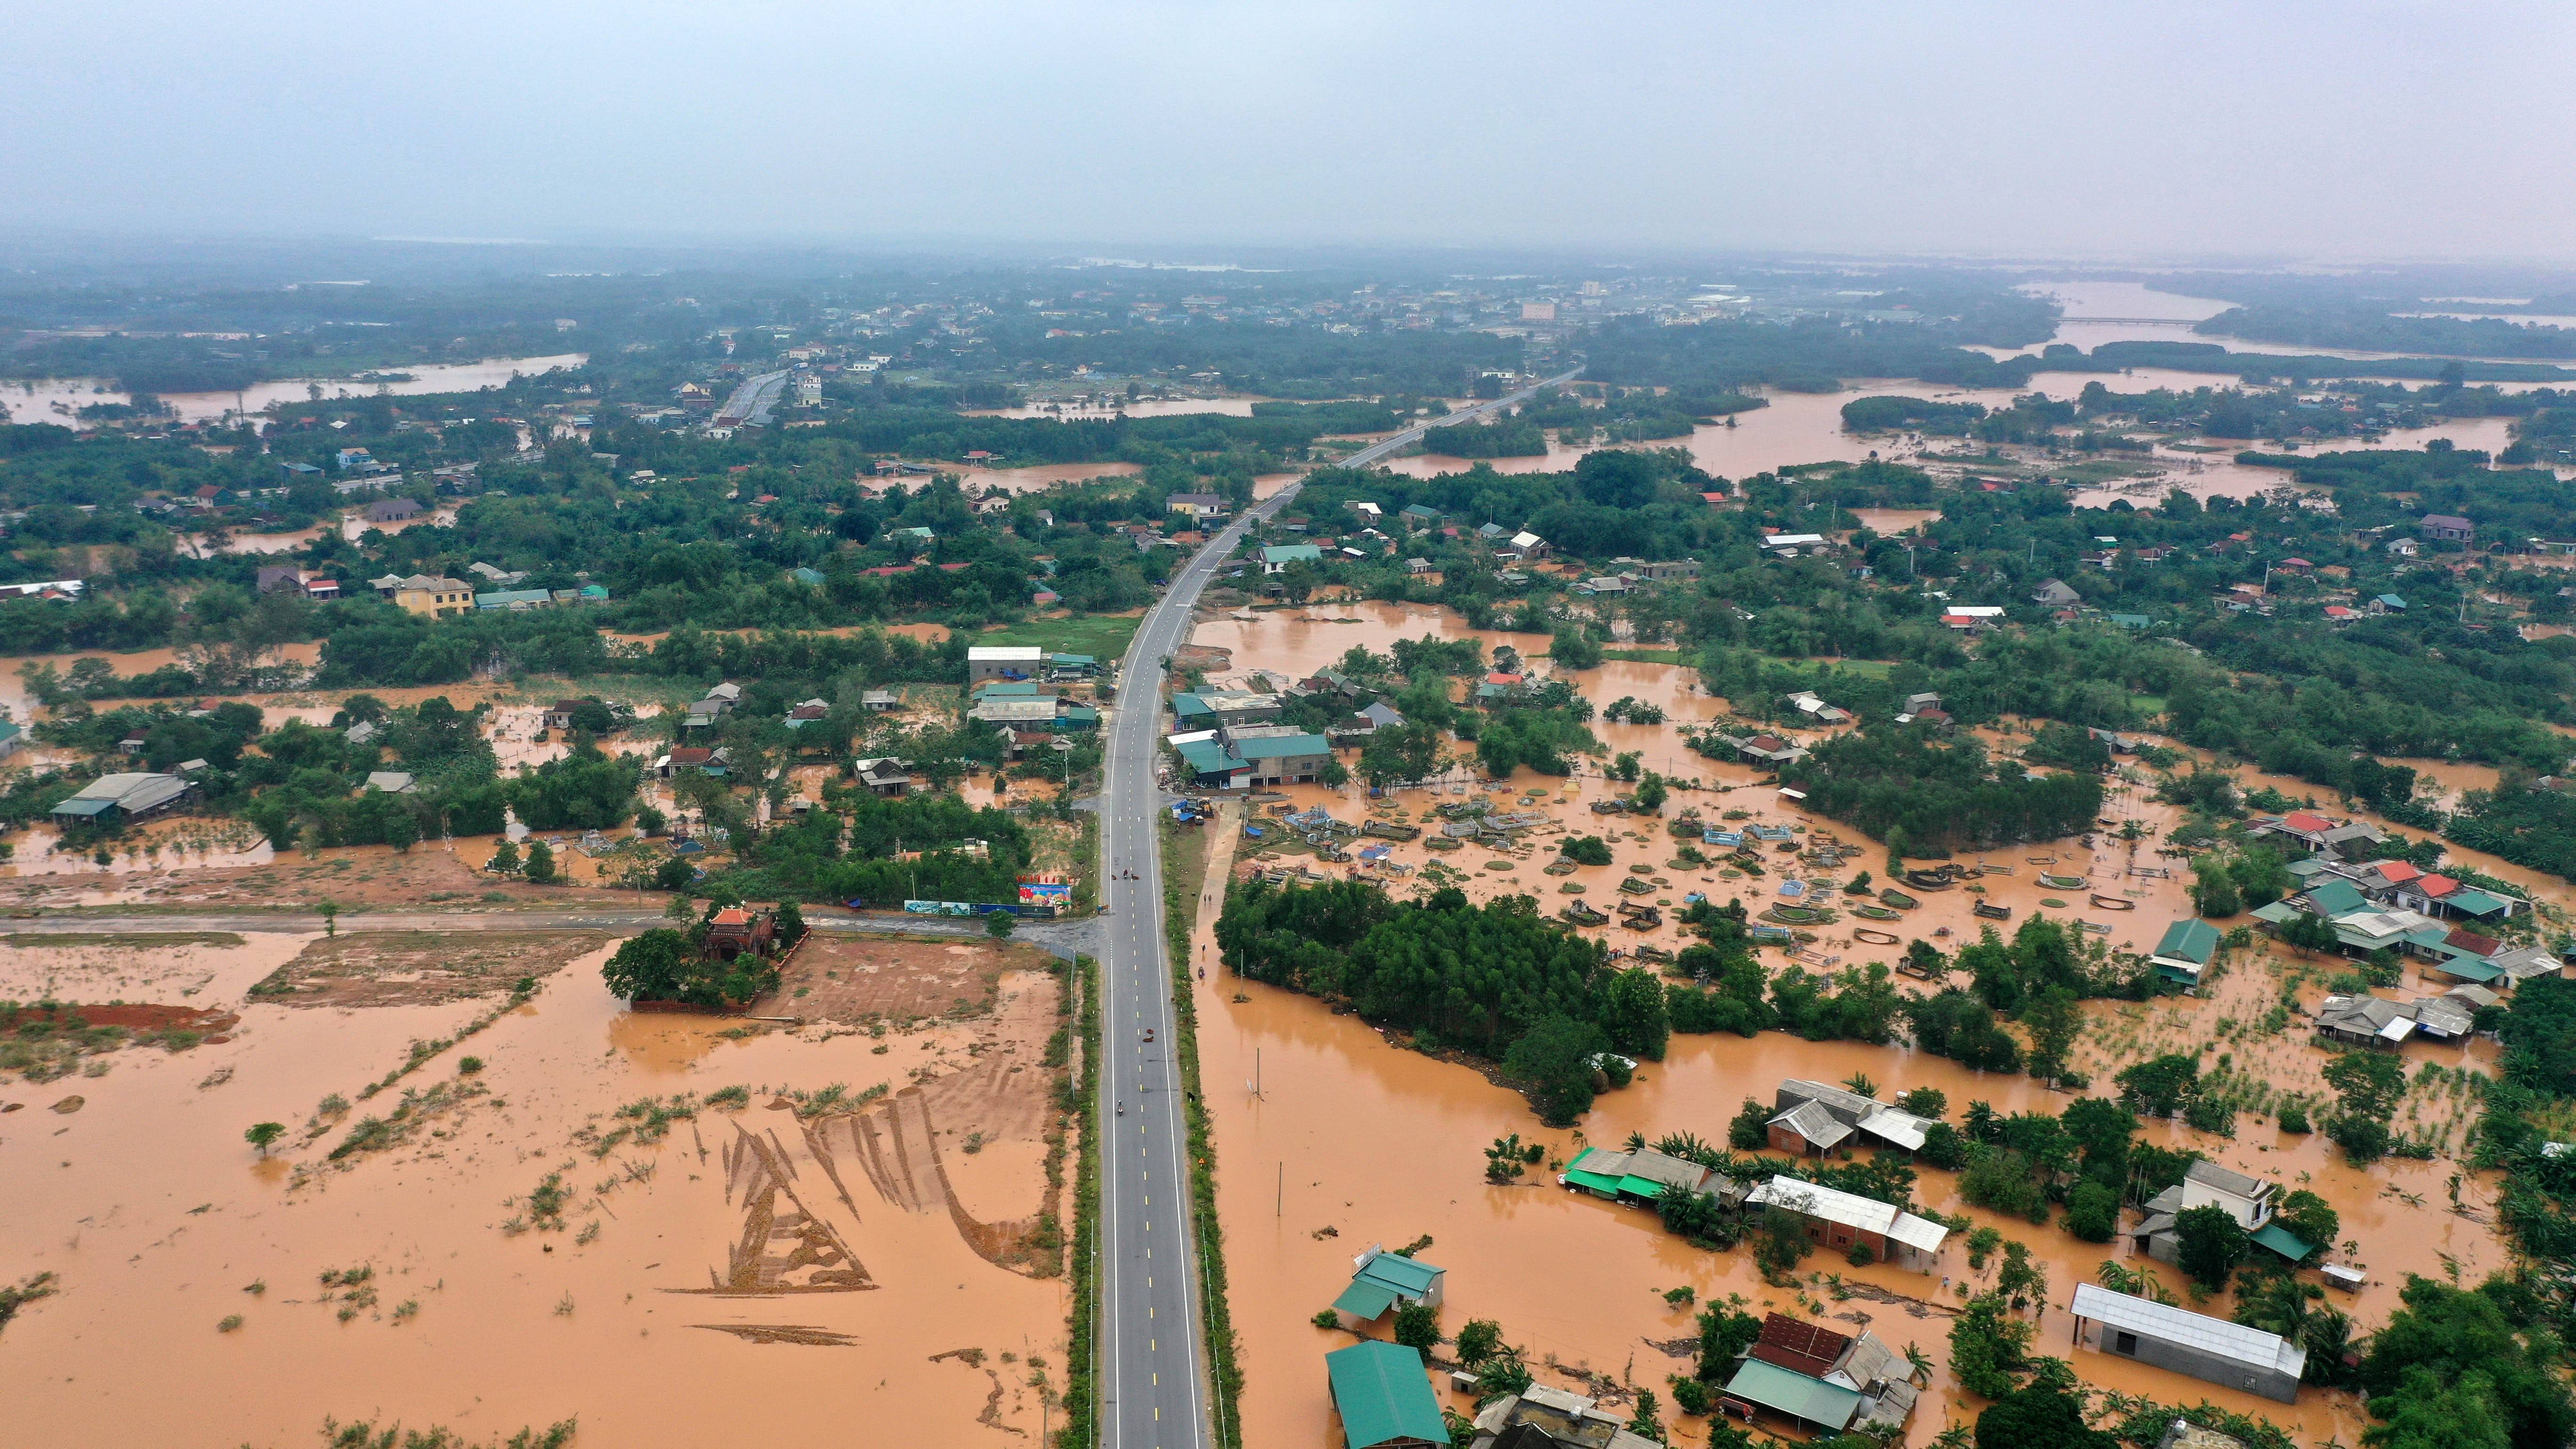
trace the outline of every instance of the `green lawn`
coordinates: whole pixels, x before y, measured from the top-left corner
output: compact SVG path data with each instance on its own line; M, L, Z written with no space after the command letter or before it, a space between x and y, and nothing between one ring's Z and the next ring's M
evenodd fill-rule
M1060 619L1037 620L971 636L969 642L981 646L1037 646L1053 652L1091 655L1106 665L1121 658L1142 621L1139 617L1079 616Z

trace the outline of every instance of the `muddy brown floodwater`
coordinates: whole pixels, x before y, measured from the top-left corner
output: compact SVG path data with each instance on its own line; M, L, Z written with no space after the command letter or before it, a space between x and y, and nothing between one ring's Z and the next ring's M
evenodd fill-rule
M587 354L573 354L493 359L461 364L422 364L400 367L409 380L378 382L345 379L269 381L239 392L171 393L159 395L177 417L187 421L215 420L242 408L255 415L275 405L308 402L317 388L326 399L382 395L407 396L470 392L507 385L515 377L584 366ZM73 422L81 405L130 402L128 395L92 378L16 381L0 387L0 403L15 422Z
M1557 1189L1552 1166L1509 1188L1483 1182L1483 1147L1506 1132L1545 1142L1554 1163L1584 1145L1687 1130L1717 1142L1744 1097L1768 1101L1784 1077L1837 1081L1865 1071L1887 1096L1921 1085L1945 1091L1953 1118L1978 1099L2002 1111L2061 1111L2072 1095L1902 1048L1760 1036L1675 1037L1667 1061L1643 1066L1631 1088L1605 1095L1575 1133L1542 1129L1522 1098L1471 1070L1401 1047L1359 1019L1214 969L1196 986L1204 1075L1215 1117L1234 1320L1243 1339L1247 1443L1325 1448L1338 1443L1319 1359L1349 1336L1308 1322L1346 1283L1357 1252L1432 1235L1423 1258L1449 1269L1445 1329L1486 1317L1569 1387L1594 1376L1656 1390L1680 1442L1704 1441L1705 1422L1675 1417L1665 1379L1691 1362L1658 1346L1693 1335L1692 1317L1659 1297L1675 1286L1871 1329L1895 1346L1919 1343L1937 1367L1906 1441L1919 1446L1981 1408L1948 1380L1948 1312L1977 1281L1955 1237L1940 1274L1811 1257L1800 1293L1765 1286L1745 1252L1705 1253L1662 1231L1654 1216ZM2321 1193L2336 1207L2368 1286L2336 1300L2365 1330L2385 1321L2409 1272L2473 1282L2509 1259L2492 1226L2493 1182L2465 1173L2458 1213L2448 1209L2453 1160L2388 1161L2362 1173L2340 1163L2321 1134L2289 1135L2249 1112L2232 1139L2150 1122L2144 1140L2191 1147L2244 1172ZM1553 914L1571 883L1603 910L1638 864L1668 912L1689 890L1769 906L1783 871L1733 879L1678 863L1663 821L1592 813L1590 804L1625 790L1593 773L1559 781L1523 771L1488 797L1496 808L1549 815L1525 849L1429 852L1420 841L1390 843L1389 888L1409 894L1435 867L1476 899L1527 893ZM2103 1084L2122 1064L2208 1043L2233 1072L2279 1094L2321 1095L2324 1055L2298 1027L2267 1035L2259 1021L2291 980L2304 1007L2322 999L2328 966L2256 950L2234 953L2201 999L2090 1003L2075 1065ZM2105 810L2150 832L2134 851L2111 834L1985 853L1984 899L2011 907L2006 933L2035 912L2104 926L2114 947L2143 951L2189 906L2156 845L2173 813L2123 785ZM1924 1169L1916 1197L2027 1243L2049 1277L2037 1351L2068 1356L2087 1382L2185 1405L2206 1399L2283 1424L2306 1443L2355 1442L2367 1418L2351 1397L2310 1390L2292 1407L2068 1345L2067 1297L2107 1259L2149 1268L2179 1292L2180 1273L2109 1245L1964 1206L1953 1174ZM1676 726L1726 713L1679 666L1615 662L1571 676L1597 706L1625 694L1660 705L1672 723L1655 727L1595 723L1604 743L1702 788L1676 791L1664 816L1695 806L1711 824L1729 810L1862 847L1829 878L1885 869L1884 848L1835 823L1791 809L1751 770L1690 753ZM1231 650L1232 667L1308 673L1358 643L1383 653L1395 637L1471 635L1450 612L1364 602L1202 620L1191 642ZM1965 889L1923 893L1902 921L1822 925L1805 964L1892 960L1898 949L1857 942L1855 924L1956 947L1981 927ZM1249 802L1212 827L1212 882L1268 865L1344 874L1308 853L1261 853L1235 826L1277 820L1268 803ZM2471 1099L2439 1083L2410 1093L2398 1129L2438 1133L2456 1150ZM1429 808L1485 792L1463 778L1454 786L1394 792L1381 817L1437 827ZM1553 878L1540 871L1563 834L1604 835L1616 862ZM1322 805L1352 823L1370 813L1362 791L1285 790L1295 807ZM1670 922L1655 930L1588 929L1622 951L1645 943L1676 951L1687 940ZM2485 1047L2410 1049L2412 1060L2487 1071L2493 1054ZM1213 965L1214 885L1202 903L1193 959ZM1534 655L1543 638L1484 633ZM2042 872L2084 883L2051 888Z
M1658 441L1647 446L1685 448L1699 468L1731 481L1791 465L1877 458L1934 469L1973 470L1985 462L1983 447L1913 434L1855 434L1843 430L1841 408L1863 396L1904 396L2008 408L2019 390L2070 401L2091 383L2125 395L2165 388L2184 391L2217 385L2227 379L2169 370L2135 369L2121 373L2040 372L2026 389L1969 389L1897 379L1856 380L1841 391L1826 393L1767 392L1764 407L1732 415L1733 426L1699 426L1687 437ZM2103 508L2124 497L2134 505L2155 500L2177 487L2200 497L2248 497L2297 485L2286 470L2237 464L2234 444L2202 451L2158 445L2142 462L2153 472L2117 485L2083 488L2072 495L2077 506ZM2509 418L2450 419L2429 427L2392 430L2377 444L2354 439L2316 439L2308 451L2360 448L2417 449L2436 439L2494 453L2510 443ZM1487 460L1502 473L1567 472L1587 450L1551 440L1545 455ZM1470 469L1470 461L1433 453L1390 459L1382 466L1406 476L1425 478Z
M104 1076L0 1083L0 1104L40 1108L78 1094L77 1112L9 1111L0 1124L0 1276L57 1273L60 1289L9 1325L0 1378L12 1443L95 1443L108 1421L120 1443L306 1443L326 1415L447 1424L478 1439L578 1416L584 1442L642 1445L1032 1442L1042 1423L1034 1373L1062 1386L1064 1285L1026 1272L1027 1232L1045 1203L1041 1047L1054 1022L1054 979L1019 966L997 972L989 1011L876 1035L849 1027L770 1028L720 1019L632 1015L603 989L594 948L548 979L542 992L367 1101L358 1095L411 1051L488 1016L493 1001L345 1009L272 1005L242 993L311 938L253 935L250 949L183 948L146 967L130 951L0 950L0 978L82 999L145 995L240 1011L230 1037L178 1052L135 1046L91 1059ZM618 1107L733 1085L753 1088L743 1107L700 1110L648 1144ZM835 941L834 979L889 968L946 993L956 984L906 956L919 944ZM410 1098L390 1147L327 1161L360 1118L393 1115ZM833 1086L891 1096L806 1117L779 1094ZM243 1143L244 1128L263 1119L288 1125L288 1139L264 1162ZM557 1228L539 1221L535 1192L554 1173L568 1193ZM336 1092L356 1104L308 1135L320 1101ZM465 1052L489 1064L473 1076L458 1071Z

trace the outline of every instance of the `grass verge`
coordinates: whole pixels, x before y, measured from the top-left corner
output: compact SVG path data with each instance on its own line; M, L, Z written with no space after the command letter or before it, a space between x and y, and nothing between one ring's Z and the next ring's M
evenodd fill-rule
M1053 652L1088 654L1101 661L1114 663L1122 658L1143 620L1136 616L1080 616L1060 619L1037 619L974 635L970 642L979 645L1037 646Z
M1207 870L1209 836L1203 831L1184 836L1165 814L1160 821L1163 886L1176 1025L1176 1052L1184 1095L1195 1238L1201 1274L1201 1302L1207 1342L1216 1449L1241 1449L1239 1402L1242 1380L1231 1323L1221 1229L1215 1194L1215 1162L1210 1119L1203 1100L1193 993L1190 988L1190 944Z
M1089 1449L1096 1442L1098 1418L1096 1360L1099 1272L1097 1252L1100 1164L1095 1147L1102 1129L1096 1118L1099 1053L1098 965L1094 957L1077 956L1067 984L1079 994L1074 1029L1079 1047L1079 1065L1071 1081L1073 1115L1082 1125L1075 1180L1074 1233L1063 1427L1054 1435L1055 1449Z

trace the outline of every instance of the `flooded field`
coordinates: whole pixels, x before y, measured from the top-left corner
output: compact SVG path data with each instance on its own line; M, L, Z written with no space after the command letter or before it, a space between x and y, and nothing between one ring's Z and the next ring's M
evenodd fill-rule
M1864 396L1908 396L2008 408L2017 393L2001 389L1965 389L1901 380L1865 380L1833 393L1769 392L1767 406L1732 416L1736 426L1700 426L1688 437L1649 445L1685 447L1700 469L1730 481L1793 465L1880 459L1926 467L1940 474L1996 469L1984 446L1912 434L1854 434L1843 431L1841 408ZM2106 507L2114 500L2153 501L2178 486L2198 497L2247 497L2296 484L2285 471L2239 465L2232 458L2249 442L2204 453L2157 445L2150 456L2125 458L2140 465L2141 475L2133 483L2080 490L2073 497L2079 507ZM2331 439L2313 440L2307 452L2364 447L2416 449L2435 439L2496 453L2509 444L2509 418L2455 419L2424 428L2390 430L2379 443ZM2044 372L2033 375L2029 390L2068 400L2096 381L2118 394L2213 386L2230 380L2209 375L2142 369L2120 374ZM1484 460L1502 473L1570 471L1587 449L1550 440L1547 455ZM1383 466L1408 477L1430 477L1472 468L1470 460L1427 454L1389 459ZM2034 455L2005 459L2046 470L2050 460Z
M506 385L515 377L581 367L588 362L587 354L571 353L459 364L424 364L401 367L405 380L287 379L257 384L240 392L180 393L158 394L181 421L209 421L239 412L258 415L275 406L310 401L317 394L325 399L373 396L415 396L470 392ZM130 403L129 395L92 378L13 381L0 386L0 402L13 422L75 424L80 406Z
M800 1030L713 1018L629 1015L597 979L605 946L575 942L524 1005L472 996L431 1004L273 1005L251 989L316 938L252 934L243 947L123 949L0 948L0 995L40 984L71 1001L144 993L237 1012L238 1024L185 1049L128 1045L62 1081L0 1081L0 1178L10 1184L0 1252L8 1276L54 1272L60 1291L19 1314L0 1365L13 1440L82 1443L110 1416L122 1442L305 1443L326 1416L444 1423L478 1439L576 1417L586 1442L693 1447L742 1437L786 1445L846 1444L855 1424L902 1442L1031 1441L1042 1426L1041 1383L1061 1387L1065 1291L1031 1234L1053 1200L1042 1164L1050 1114L1038 1054L1055 1021L1055 983L1025 951L969 945L951 967L916 958L925 943L834 940L835 959L799 958L792 984L886 974L894 988L808 1011L827 1020ZM241 1135L263 1119L288 1129L265 1159ZM889 1031L886 1008L929 1020Z
M1141 475L1141 465L1121 462L1057 464L999 468L963 465L955 469L961 485L972 494L989 487L997 487L1014 494L1042 492L1058 484Z
M1652 1214L1557 1190L1553 1170L1585 1145L1688 1130L1715 1142L1745 1096L1768 1101L1784 1077L1831 1081L1866 1072L1885 1098L1920 1085L1945 1091L1953 1121L1968 1103L2056 1112L2071 1098L2024 1077L1983 1074L1907 1048L1804 1042L1786 1034L1675 1038L1668 1058L1601 1100L1576 1132L1543 1130L1523 1100L1472 1070L1418 1053L1320 1002L1231 977L1213 963L1211 890L1191 949L1211 973L1196 986L1204 1075L1215 1114L1234 1318L1243 1341L1247 1441L1327 1449L1338 1442L1318 1363L1349 1337L1307 1321L1347 1283L1355 1253L1431 1235L1420 1256L1449 1270L1445 1327L1493 1317L1545 1378L1588 1393L1652 1388L1679 1443L1704 1439L1705 1423L1672 1415L1664 1377L1690 1368L1692 1318L1659 1295L1687 1285L1701 1301L1728 1296L1924 1348L1936 1367L1906 1442L1922 1446L1978 1406L1953 1394L1947 1371L1949 1314L1993 1272L1972 1273L1955 1237L1938 1274L1812 1258L1796 1290L1763 1284L1746 1250L1707 1254L1664 1232ZM1659 819L1594 814L1590 806L1626 789L1592 771L1557 780L1522 772L1488 795L1495 809L1544 817L1519 849L1432 852L1420 841L1391 843L1383 875L1400 895L1434 879L1482 899L1527 893L1548 913L1576 897L1606 909L1623 877L1647 878L1667 912L1692 890L1764 909L1794 858L1760 878L1683 865L1665 823L1684 809L1789 827L1805 845L1831 833L1862 848L1830 878L1885 868L1884 852L1846 828L1789 807L1748 768L1701 759L1681 745L1676 726L1725 713L1679 666L1616 662L1570 675L1597 706L1625 694L1660 705L1671 724L1594 726L1605 743L1683 781ZM2144 1140L2194 1148L2236 1169L2328 1197L2369 1283L2343 1307L2366 1329L2385 1319L2408 1272L2472 1282L2509 1259L2491 1224L2493 1186L2469 1173L2451 1209L2449 1159L2348 1168L2320 1134L2287 1134L2249 1113L2232 1140L2151 1121ZM1968 910L1979 899L2011 909L2005 933L2035 913L2096 924L2114 948L2143 952L2188 908L2176 860L2155 853L2173 812L2122 784L2104 812L2145 832L2135 847L2110 833L1966 858L1991 869L1980 892L1922 892L1902 921L1821 925L1800 964L1846 966L1898 954L1852 935L1858 924L1955 948L1986 924ZM2231 955L2199 999L2090 1003L2074 1064L2104 1090L2119 1067L2165 1051L2213 1048L2204 1062L2265 1100L2323 1094L2324 1055L2295 1021L2275 1035L2258 1022L2286 990L2312 1008L2330 968L2261 946ZM1346 602L1200 622L1192 644L1229 650L1233 667L1308 672L1360 643L1382 653L1393 638L1471 633L1445 611ZM2086 1381L2171 1402L2211 1401L2271 1418L2311 1444L2355 1442L2367 1418L2351 1397L2310 1390L2291 1408L2088 1350L2073 1355ZM2066 1354L2067 1296L2107 1258L2134 1266L2126 1239L2099 1245L1961 1204L1952 1173L1924 1169L1916 1194L1924 1207L1966 1215L2028 1245L2049 1276L2037 1351ZM1233 804L1211 829L1212 881L1268 866L1343 873L1302 850L1266 851L1237 828L1245 820L1277 827L1273 804ZM2396 1126L2458 1145L2475 1105L2454 1078L2412 1091ZM1550 1162L1524 1185L1494 1188L1483 1180L1483 1146L1508 1132L1545 1142ZM1454 786L1394 792L1376 818L1437 827L1429 807L1486 792L1463 778ZM1603 836L1614 864L1543 875L1557 842L1576 833ZM1361 789L1282 791L1295 808L1321 805L1348 823L1371 817ZM2491 1070L2492 1047L2410 1047L2408 1065ZM1587 928L1618 950L1679 949L1687 939L1670 923L1653 930ZM1542 638L1481 634L1536 655ZM2146 1262L2173 1289L2178 1271Z

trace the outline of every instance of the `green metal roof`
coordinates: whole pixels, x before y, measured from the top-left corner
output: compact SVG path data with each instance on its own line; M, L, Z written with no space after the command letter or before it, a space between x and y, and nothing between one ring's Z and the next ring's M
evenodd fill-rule
M1329 754L1331 746L1322 735L1300 734L1296 735L1258 737L1236 741L1233 748L1246 761L1300 756Z
M1294 545L1269 545L1262 548L1262 558L1265 563L1286 563L1302 561L1312 562L1321 560L1322 554L1321 546L1310 544Z
M1193 772L1201 775L1228 773L1246 768L1247 763L1211 740L1185 742L1176 747L1184 762Z
M92 817L116 808L117 802L111 799L72 798L58 804L48 813L59 816L64 815L86 817Z
M1725 1390L1727 1395L1833 1430L1842 1430L1858 1412L1863 1395L1760 1360L1747 1358Z
M2425 968L2481 985L2498 980L2506 974L2502 969L2473 953L2459 952L2445 960L2427 964Z
M2360 890L2349 881L2338 878L2330 878L2309 887L2305 893L2316 909L2316 913L2331 918L2370 908L2370 903Z
M2294 1263L2302 1262L2316 1251L2315 1247L2273 1221L2251 1235L2252 1242L2278 1254Z
M2277 901L2255 909L2252 913L2257 919L2276 926L2285 926L2306 913L2284 901Z
M2215 927L2194 917L2172 922L2152 955L2188 961L2206 966L2220 943L2220 934Z
M2467 915L2482 916L2506 910L2505 902L2485 892L2470 888L2460 891L2444 899L2443 904L2450 909Z
M1350 1314L1363 1321L1373 1321L1385 1313L1396 1301L1397 1293L1385 1284L1360 1278L1354 1280L1334 1302L1332 1307L1337 1312Z
M1568 1166L1563 1176L1570 1183L1602 1196L1616 1196L1622 1181L1620 1175L1598 1173L1584 1168L1584 1162L1602 1149L1587 1145Z
M1417 1349L1370 1340L1325 1355L1332 1398L1342 1420L1347 1449L1368 1449L1381 1444L1416 1442L1445 1448L1450 1442L1448 1429Z
M1427 1293L1445 1270L1398 1253L1380 1252L1358 1274L1359 1278L1383 1283L1408 1297L1420 1297Z

